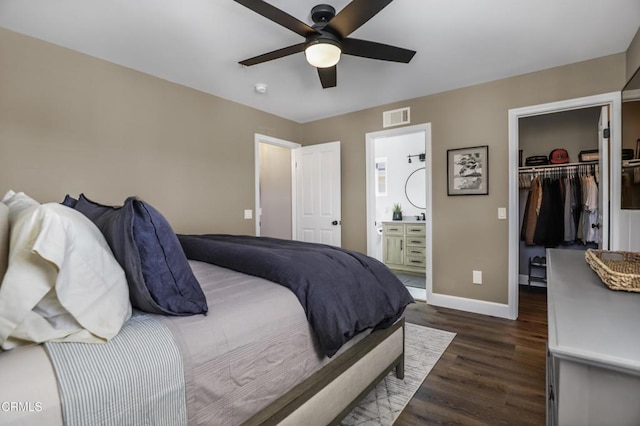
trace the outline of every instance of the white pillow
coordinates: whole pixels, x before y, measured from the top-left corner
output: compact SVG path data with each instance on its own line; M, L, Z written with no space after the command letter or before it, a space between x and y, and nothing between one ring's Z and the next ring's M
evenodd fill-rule
M41 204L22 192L16 193L10 189L5 195L1 201L9 207L9 222L15 221L17 215L18 215L24 210L35 206L39 206Z
M11 234L9 266L0 288L0 344L6 350L23 344L38 343L49 340L63 341L104 342L117 334L123 324L131 315L128 286L122 269L115 259L103 236L94 224L79 212L56 203L32 205L26 198L17 194L9 200Z

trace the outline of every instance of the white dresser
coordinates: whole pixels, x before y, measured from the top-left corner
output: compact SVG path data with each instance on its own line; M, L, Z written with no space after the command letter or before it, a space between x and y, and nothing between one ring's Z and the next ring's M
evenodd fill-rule
M610 291L586 262L582 251L551 249L547 251L548 267L548 339L547 378L547 425L640 425L640 293Z
M384 262L390 269L399 271L416 273L424 275L426 262L426 228L424 222L383 222L383 256Z

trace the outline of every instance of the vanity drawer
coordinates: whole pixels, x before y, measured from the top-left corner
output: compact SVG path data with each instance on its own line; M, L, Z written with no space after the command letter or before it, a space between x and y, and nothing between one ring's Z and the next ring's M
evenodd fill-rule
M404 235L404 233L405 229L403 224L397 224L399 225L391 224L384 224L383 227L384 227L383 231L385 235Z
M426 256L426 248L422 247L408 246L405 252L406 256L411 256L420 257L424 259Z
M425 237L406 236L406 243L407 247L425 247Z
M406 235L409 236L426 236L426 227L423 225L405 225L406 229Z
M426 265L426 261L424 257L415 257L407 256L405 259L405 265L410 266L412 266L424 268Z

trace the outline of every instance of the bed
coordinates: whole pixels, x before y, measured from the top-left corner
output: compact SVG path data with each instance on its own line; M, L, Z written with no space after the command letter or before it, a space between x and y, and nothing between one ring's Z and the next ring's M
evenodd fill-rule
M106 344L48 341L41 344L22 346L0 353L0 424L36 424L51 425L74 424L165 424L214 425L259 424L322 425L338 423L375 384L394 369L399 378L403 378L404 322L400 316L381 328L369 327L350 338L328 357L326 347L321 346L303 306L294 291L267 279L197 260L189 260L188 265L199 283L208 304L207 315L164 315L133 310L133 314ZM8 230L0 225L0 236Z

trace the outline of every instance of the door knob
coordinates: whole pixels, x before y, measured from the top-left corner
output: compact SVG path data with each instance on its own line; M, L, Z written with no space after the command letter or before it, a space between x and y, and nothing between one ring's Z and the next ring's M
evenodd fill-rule
M337 220L333 220L335 221L332 221L332 225L337 226L338 225L338 221Z

